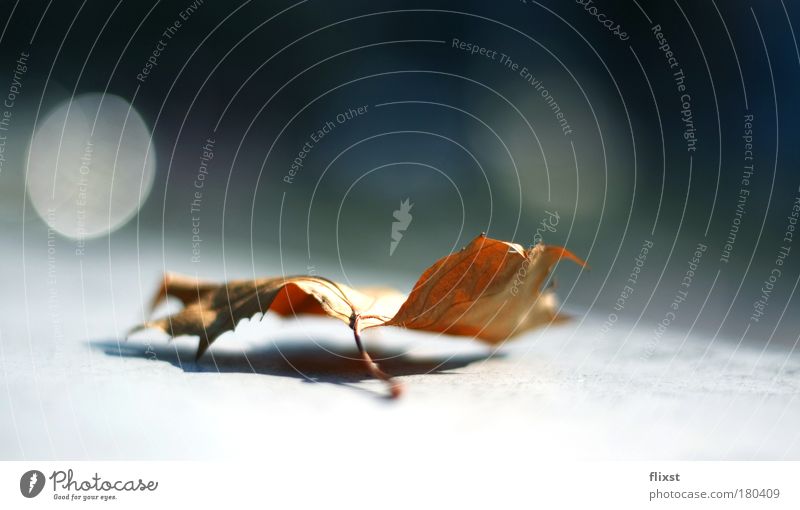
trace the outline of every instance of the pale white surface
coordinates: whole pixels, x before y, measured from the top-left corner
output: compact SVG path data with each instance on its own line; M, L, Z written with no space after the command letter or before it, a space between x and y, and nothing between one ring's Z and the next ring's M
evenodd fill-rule
M335 444L352 446L356 455L364 455L364 444L388 460L402 452L418 451L420 456L450 455L454 450L506 449L542 459L800 459L800 359L780 342L765 352L728 340L670 328L650 357L645 356L652 336L652 323L634 327L620 322L599 341L600 319L590 316L561 326L533 332L504 347L497 356L473 340L440 338L391 328L365 336L365 343L376 358L404 354L381 364L405 383L407 393L399 402L387 401L383 384L365 377L360 363L349 362L328 351L353 357L355 353L351 333L344 323L327 319L281 320L269 315L260 323L241 324L235 335L222 336L198 365L193 362L196 339L184 338L171 343L155 332L143 333L125 343L116 340L142 319L142 306L149 298L163 264L161 250L123 240L110 243L111 253L95 243L83 258L74 256L72 243L59 238L49 271L46 238L39 227L26 229L26 252L21 252L22 241L12 234L0 268L0 280L5 286L0 309L0 459L179 459L268 458L277 446L292 445L312 462ZM232 259L227 270L247 275L247 266ZM265 267L258 274L280 274L280 267Z
M268 455L275 442L296 444L298 455L325 451L326 444L367 444L380 450L383 458L416 445L438 445L444 451L455 449L522 448L542 459L793 459L800 458L798 394L800 366L784 352L759 353L717 341L700 364L708 340L690 337L677 357L672 357L684 336L667 336L651 359L640 359L647 339L633 334L625 346L609 341L594 343L582 332L596 331L598 324L589 319L530 335L502 349L503 355L487 358L487 349L471 341L443 339L396 330L368 336L366 342L377 355L408 354L383 363L405 383L408 392L400 402L386 401L381 383L363 378L359 364L344 362L315 343L342 355L354 355L348 328L342 323L320 319L288 322L268 316L261 324L244 324L234 336L224 336L200 364L193 363L194 339L182 339L171 345L161 335L147 333L120 345L112 338L68 340L73 329L115 329L110 316L62 322L64 338L57 344L39 339L52 337L52 324L31 320L31 344L24 339L24 327L15 338L3 335L0 413L0 459L160 459L243 458ZM280 354L309 377L300 376ZM148 360L146 350L154 351L157 361Z

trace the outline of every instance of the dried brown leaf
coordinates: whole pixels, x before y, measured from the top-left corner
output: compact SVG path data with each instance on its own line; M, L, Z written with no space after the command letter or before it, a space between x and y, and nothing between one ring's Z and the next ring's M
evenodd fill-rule
M540 292L541 287L552 267L563 257L584 265L582 261L564 248L539 244L527 250L516 244L479 236L461 251L442 258L425 271L400 309L386 325L472 337L494 344L536 327L558 320L555 293L550 289Z
M481 235L460 251L442 258L425 271L407 297L394 289L378 288L355 289L317 276L300 276L239 280L218 284L172 273L165 275L152 303L153 308L168 296L176 297L185 305L181 311L164 318L146 322L136 329L157 328L173 336L196 335L200 337L197 358L201 356L219 335L234 328L240 320L269 311L285 316L309 314L330 316L343 321L353 329L357 346L371 375L390 382L393 396L399 395L401 388L374 364L361 343L360 333L363 329L387 325L476 338L494 345L532 328L558 320L556 299L551 289L541 290L542 285L554 265L563 257L583 265L585 264L566 249L539 244L527 250L516 244L497 240Z

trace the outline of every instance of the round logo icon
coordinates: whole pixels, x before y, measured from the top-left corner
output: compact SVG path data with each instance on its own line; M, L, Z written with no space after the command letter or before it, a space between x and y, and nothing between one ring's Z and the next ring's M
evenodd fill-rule
M30 470L23 474L20 480L20 490L23 496L27 498L33 498L39 495L43 489L45 484L45 476L41 471L35 470Z

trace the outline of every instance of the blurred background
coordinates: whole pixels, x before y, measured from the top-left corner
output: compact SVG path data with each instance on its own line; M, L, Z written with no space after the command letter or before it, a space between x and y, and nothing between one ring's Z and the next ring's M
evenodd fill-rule
M564 310L576 318L564 345L578 344L570 375L592 378L581 363L607 352L598 372L625 371L617 355L633 363L690 352L687 385L717 347L729 349L718 367L723 374L734 358L745 364L733 386L744 387L763 361L768 389L792 371L800 321L796 291L800 270L800 248L793 245L800 193L798 132L800 60L796 38L800 7L793 1L547 1L217 2L29 1L0 1L0 227L1 335L9 397L0 411L8 415L4 431L20 440L1 450L8 457L82 455L64 446L41 450L25 441L18 423L50 423L48 403L27 421L18 401L41 401L29 378L61 373L61 382L89 377L106 357L85 342L115 342L144 317L144 306L162 271L175 271L217 280L309 272L354 285L392 285L406 292L432 261L462 247L479 233L529 246L538 241L565 246L588 262L589 270L561 263L554 273ZM394 249L391 235L403 201L413 204ZM777 385L794 399L796 382ZM88 455L108 456L100 443Z

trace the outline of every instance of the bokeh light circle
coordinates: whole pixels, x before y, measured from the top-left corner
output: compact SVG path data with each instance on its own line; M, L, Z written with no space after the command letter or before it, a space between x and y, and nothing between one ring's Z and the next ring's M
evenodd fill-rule
M60 104L51 111L37 127L30 146L27 173L27 190L29 199L39 216L54 230L68 238L86 239L105 235L119 228L136 215L152 188L155 172L155 155L150 143L151 133L141 116L125 99L109 94L91 93L77 96Z

